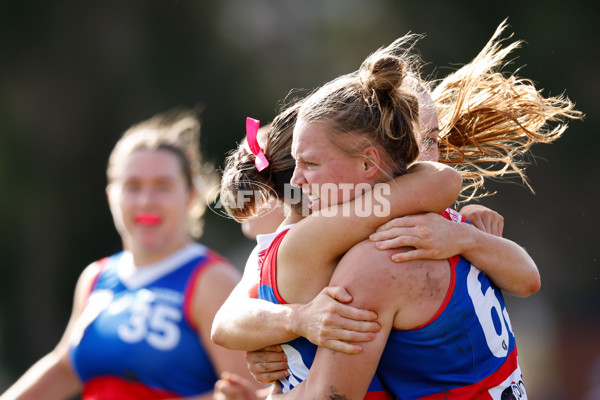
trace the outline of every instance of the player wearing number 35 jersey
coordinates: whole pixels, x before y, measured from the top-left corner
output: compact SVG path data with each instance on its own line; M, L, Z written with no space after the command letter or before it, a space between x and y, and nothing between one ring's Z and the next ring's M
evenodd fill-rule
M190 286L197 281L198 275L221 259L201 244L190 244L155 264L136 269L129 252L122 252L100 261L103 265L78 324L71 336L71 360L73 367L83 384L83 397L107 399L113 394L119 398L129 392L135 393L134 398L166 398L192 395L212 390L217 377L209 358L199 339L198 333L188 314Z
M81 393L82 400L152 400L196 397L212 398L217 377L225 371L252 380L242 353L228 350L218 346L210 340L210 330L215 314L240 279L240 273L235 266L197 242L202 234L202 221L211 181L212 167L204 164L199 149L200 122L195 110L173 109L133 125L122 136L113 149L108 162L106 195L115 227L121 238L124 251L86 266L77 281L71 315L65 331L56 347L37 362L0 396L1 400L48 399L68 399ZM258 389L260 384L248 381Z

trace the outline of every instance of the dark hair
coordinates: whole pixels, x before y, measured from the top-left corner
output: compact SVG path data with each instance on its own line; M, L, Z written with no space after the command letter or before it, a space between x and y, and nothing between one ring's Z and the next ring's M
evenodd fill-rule
M260 207L264 204L275 194L279 199L284 199L287 190L292 190L289 185L295 168L295 161L291 155L291 147L294 127L297 117L300 102L296 102L277 115L271 123L261 128L258 134L266 133L266 140L263 148L266 157L269 162L269 166L259 172L255 165L255 157L249 149L245 139L239 144L237 148L228 153L221 183L221 202L230 216L239 222L251 218L257 214ZM236 200L241 190L249 195L242 204L237 204Z

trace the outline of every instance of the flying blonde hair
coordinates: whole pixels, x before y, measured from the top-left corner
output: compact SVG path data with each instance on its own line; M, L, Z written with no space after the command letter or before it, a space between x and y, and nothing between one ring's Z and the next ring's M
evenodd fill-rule
M438 110L441 130L439 137L440 162L453 165L462 175L465 183L460 201L468 201L474 198L486 196L491 193L477 194L483 187L485 179L492 178L506 179L516 174L528 188L534 192L525 174L524 156L534 143L550 143L560 138L567 128L567 119L583 119L583 113L575 109L575 104L564 95L544 97L531 80L521 78L514 74L505 75L500 71L511 62L505 59L511 52L521 46L522 41L516 41L503 48L500 36L507 26L505 19L500 25L480 53L469 63L439 81L431 93Z

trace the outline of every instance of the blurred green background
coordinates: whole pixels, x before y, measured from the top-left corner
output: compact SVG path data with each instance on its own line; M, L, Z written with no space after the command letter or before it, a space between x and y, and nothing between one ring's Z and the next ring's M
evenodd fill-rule
M293 88L310 89L353 69L372 51L409 32L427 34L417 46L428 65L425 71L440 76L473 58L505 17L515 38L527 43L513 54L521 76L533 79L546 96L565 92L587 116L584 122L573 122L562 139L553 144L534 147L528 174L536 194L517 184L490 183L488 188L499 193L481 202L505 216L505 236L523 245L537 262L542 276L542 291L527 299L507 298L530 399L583 399L600 380L600 371L593 378L593 363L600 358L600 218L595 207L600 206L598 95L598 18L584 3L553 0L493 3L476 1L431 1L417 2L386 0L237 0L169 1L147 0L83 2L73 0L0 1L0 273L0 392L57 343L68 320L76 278L88 263L119 250L121 243L112 223L104 193L106 163L111 148L125 128L156 113L177 106L202 106L202 144L205 157L221 167L225 154L243 136L246 115L268 122L274 117L279 102ZM203 242L228 257L241 268L252 246L234 221L209 213Z

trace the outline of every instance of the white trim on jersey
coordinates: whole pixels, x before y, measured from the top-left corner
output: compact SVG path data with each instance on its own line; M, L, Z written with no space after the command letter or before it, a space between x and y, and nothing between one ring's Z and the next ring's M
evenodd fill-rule
M154 263L138 267L133 262L133 255L126 250L119 261L118 267L118 275L124 285L130 289L136 289L144 286L160 278L181 267L193 258L205 255L207 251L206 247L198 243L191 243L165 258Z

